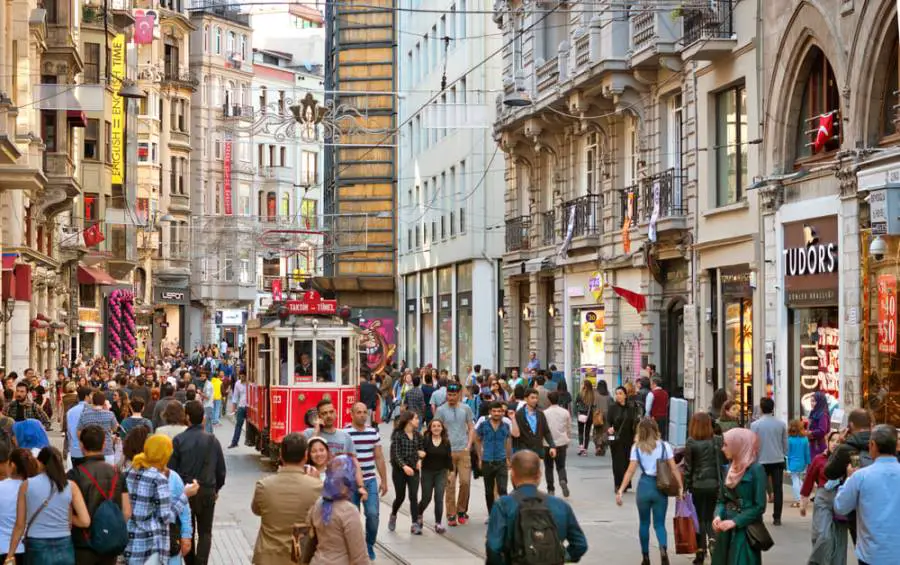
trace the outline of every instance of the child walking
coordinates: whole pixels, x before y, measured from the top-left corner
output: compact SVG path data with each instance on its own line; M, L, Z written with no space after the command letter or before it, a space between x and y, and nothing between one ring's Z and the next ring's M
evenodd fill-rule
M805 432L803 423L800 419L796 419L790 422L788 429L789 436L788 441L787 470L791 478L792 488L794 500L791 505L792 508L800 508L801 502L801 489L806 471L810 463L810 456L809 443Z

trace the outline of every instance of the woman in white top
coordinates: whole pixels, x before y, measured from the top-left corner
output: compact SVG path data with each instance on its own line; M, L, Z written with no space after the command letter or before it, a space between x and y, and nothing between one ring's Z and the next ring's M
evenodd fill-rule
M0 441L0 487L0 501L10 501L15 500L23 481L37 474L38 464L28 449L16 449L10 442ZM0 551L8 551L16 520L17 509L15 504L0 504ZM20 542L16 547L13 562L17 565L25 565L25 550L24 543ZM3 552L0 556L0 563L5 563L7 559L7 554Z
M16 519L7 554L6 564L15 563L15 552L27 529L26 546L29 565L75 565L75 557L71 534L72 524L84 529L90 526L91 518L80 490L74 482L67 479L60 452L56 448L46 447L39 452L38 461L42 467L41 473L24 481L19 487Z
M641 476L637 487L636 500L639 513L639 535L643 559L641 565L650 565L649 551L651 518L660 549L661 557L661 565L669 565L667 553L666 515L668 507L668 496L657 489L657 463L663 461L669 468L678 485L679 490L678 499L682 497L683 485L680 474L675 464L671 445L661 440L657 424L652 418L642 418L638 424L635 442L631 450L630 461L623 480L616 494L616 503L621 506L624 487L628 485L637 469L641 468Z

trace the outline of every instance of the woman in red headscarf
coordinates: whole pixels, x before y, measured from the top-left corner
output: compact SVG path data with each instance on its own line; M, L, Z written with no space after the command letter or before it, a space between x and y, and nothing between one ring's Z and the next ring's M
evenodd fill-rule
M761 522L767 504L766 491L766 476L762 466L756 462L759 449L759 442L755 433L745 428L733 428L724 434L723 454L730 462L725 473L722 489L712 525L717 534L716 545L710 550L713 565L761 565L761 551L752 547L748 538L747 527Z

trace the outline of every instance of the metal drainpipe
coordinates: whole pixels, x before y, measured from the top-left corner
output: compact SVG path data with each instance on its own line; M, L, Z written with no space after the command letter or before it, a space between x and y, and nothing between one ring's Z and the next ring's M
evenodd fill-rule
M699 137L696 130L699 123L697 67L698 63L694 61L692 71L693 107L695 130L694 138L695 152L694 158L695 174L695 203L693 232L691 240L691 270L693 275L692 292L692 299L694 306L695 327L694 374L691 378L695 378L693 408L697 409L699 384L705 384L705 379L699 379L697 368L698 369L702 342L700 297L697 268L699 264L698 253L696 246L696 238L699 231L699 165L698 161L699 151Z

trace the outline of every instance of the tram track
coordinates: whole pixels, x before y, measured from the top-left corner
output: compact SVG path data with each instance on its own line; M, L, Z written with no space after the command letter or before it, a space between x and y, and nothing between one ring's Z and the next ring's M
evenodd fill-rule
M449 530L443 534L437 534L439 539L446 541L464 551L470 556L478 559L484 561L486 557L485 553L481 550L474 548L467 544L457 539ZM396 563L403 565L412 565L412 561L408 560L384 544L380 541L376 540L376 545L382 552ZM387 516L389 515L392 501L381 499L380 503L388 508ZM401 508L397 513L408 518L410 517L409 512L406 508ZM429 530L434 532L434 525L426 522L422 525Z

